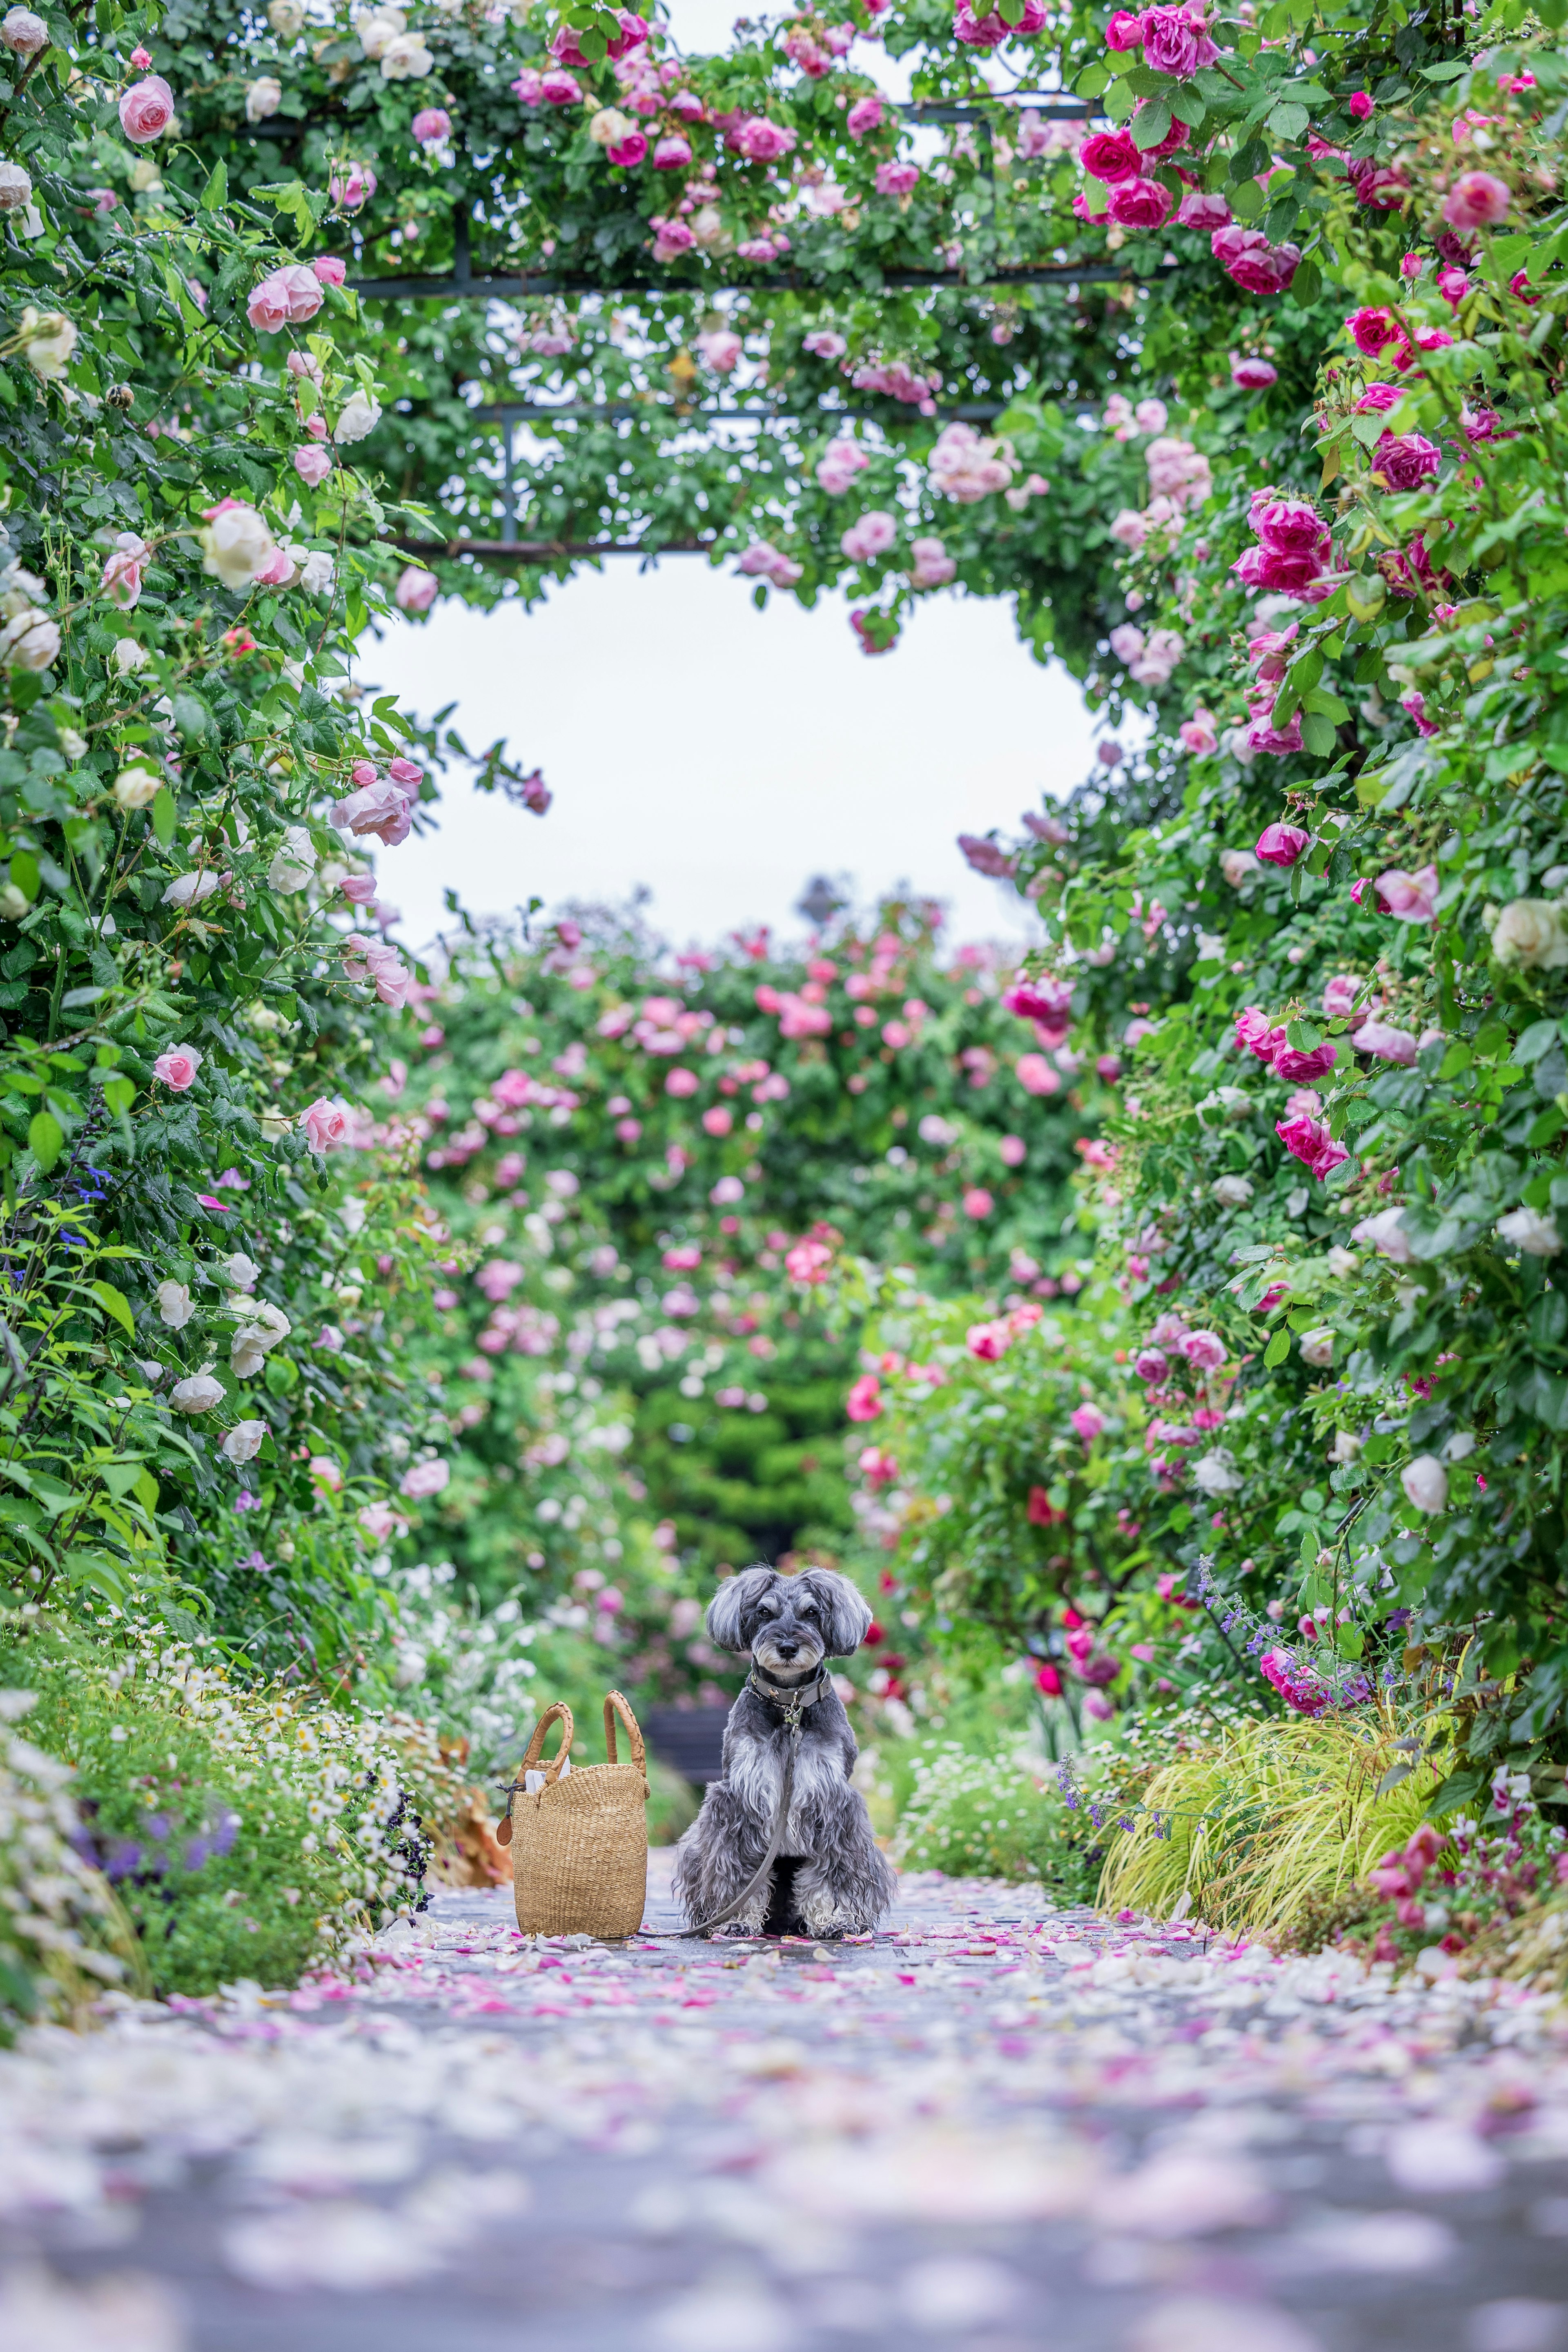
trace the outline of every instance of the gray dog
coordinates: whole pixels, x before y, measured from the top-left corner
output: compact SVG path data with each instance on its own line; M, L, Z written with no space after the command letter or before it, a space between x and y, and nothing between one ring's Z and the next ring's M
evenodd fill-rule
M871 1611L852 1583L840 1574L815 1568L789 1577L758 1565L725 1582L707 1612L707 1630L716 1645L752 1657L752 1675L731 1712L723 1740L723 1777L708 1787L699 1818L679 1843L674 1886L694 1923L717 1920L757 1873L770 1846L794 1724L799 1727L789 1813L773 1866L725 1926L741 1934L798 1923L816 1937L868 1930L892 1904L895 1874L876 1845L865 1801L848 1780L858 1750L844 1708L823 1665L826 1659L853 1654L871 1623Z

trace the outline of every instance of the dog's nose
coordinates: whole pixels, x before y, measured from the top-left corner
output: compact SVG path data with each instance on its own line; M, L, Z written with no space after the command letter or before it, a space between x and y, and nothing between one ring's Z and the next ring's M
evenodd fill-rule
M796 1654L799 1645L797 1642L780 1640L774 1645L780 1656L786 1659L791 1659Z

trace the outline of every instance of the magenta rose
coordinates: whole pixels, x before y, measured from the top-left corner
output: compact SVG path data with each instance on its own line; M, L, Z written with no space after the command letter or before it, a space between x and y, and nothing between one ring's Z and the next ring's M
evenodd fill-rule
M1108 47L1120 53L1129 52L1142 46L1144 37L1144 22L1142 15L1119 10L1111 16L1106 29L1105 39Z
M1237 1046L1250 1052L1264 1064L1272 1066L1277 1053L1284 1044L1284 1029L1271 1027L1266 1015L1257 1006L1248 1006L1233 1018Z
M1350 1158L1347 1147L1332 1139L1326 1128L1303 1113L1276 1123L1276 1132L1289 1152L1305 1165L1315 1178L1321 1181L1335 1168Z
M1256 844L1255 854L1261 861L1285 868L1293 866L1310 845L1310 835L1298 826L1276 823L1266 827Z
M883 101L879 95L871 94L858 98L849 109L846 118L846 128L848 134L858 141L881 126L884 118Z
M1441 460L1438 448L1419 433L1396 436L1385 432L1380 438L1373 452L1374 468L1383 475L1390 488L1396 491L1413 490L1436 475Z
M625 169L635 168L645 160L648 152L648 140L641 131L634 130L624 137L611 143L606 149L606 158L611 165ZM684 140L661 142L661 146L675 143L685 146ZM670 168L667 163L658 168ZM689 147L686 156L689 160Z
M1359 351L1365 356L1375 357L1385 349L1402 340L1402 331L1387 309L1363 305L1348 317L1345 322Z
M1468 231L1503 221L1512 201L1507 184L1493 174L1478 170L1461 173L1447 194L1443 206L1443 218L1454 228Z
M1355 413L1384 413L1393 408L1403 395L1401 387L1391 383L1380 382L1369 385L1355 402Z
M421 109L414 117L411 127L414 139L422 145L439 143L448 136L451 129L449 114L442 108Z
M1260 492L1252 497L1248 516L1249 525L1264 546L1279 555L1320 557L1329 541L1330 533L1312 505L1309 501L1275 497Z
M1173 208L1173 199L1169 191L1159 183L1140 178L1117 184L1109 191L1108 208L1110 217L1122 226L1142 229L1159 228L1168 217Z
M1234 385L1240 389L1259 390L1271 386L1278 379L1278 371L1269 361L1256 357L1245 357L1232 362L1231 379Z
M1301 258L1300 249L1289 243L1273 248L1261 230L1247 229L1234 222L1213 233L1210 250L1230 278L1246 291L1267 298L1288 289Z
M978 16L969 0L959 0L954 11L952 29L955 39L963 45L991 49L1000 47L1005 41L1033 37L1044 28L1047 13L1042 0L1024 0L1024 13L1017 26L1010 26L994 11Z
M1201 8L1156 6L1146 11L1142 19L1144 59L1154 70L1180 79L1188 79L1201 68L1215 63L1219 52L1206 31Z
M1277 1054L1273 1066L1276 1076L1292 1084L1308 1085L1325 1074L1336 1065L1337 1048L1333 1042L1325 1042L1310 1051L1284 1047Z
M1086 172L1103 182L1112 183L1137 176L1141 168L1141 153L1130 134L1124 129L1094 133L1085 140L1079 151L1079 162Z
M164 134L174 117L174 98L169 84L160 76L150 74L125 91L119 101L119 114L124 134L135 143L148 143Z

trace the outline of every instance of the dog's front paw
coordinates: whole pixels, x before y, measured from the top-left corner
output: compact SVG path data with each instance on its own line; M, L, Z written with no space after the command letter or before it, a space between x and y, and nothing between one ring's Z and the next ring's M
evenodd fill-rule
M802 1916L806 1932L820 1939L828 1939L857 1931L859 1923L842 1910L832 1897L824 1893L807 1896L802 1906Z

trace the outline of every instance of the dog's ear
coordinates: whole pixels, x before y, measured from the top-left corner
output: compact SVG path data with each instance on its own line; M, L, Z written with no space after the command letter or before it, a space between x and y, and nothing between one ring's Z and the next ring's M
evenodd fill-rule
M711 1640L721 1648L742 1654L751 1647L750 1612L776 1572L764 1565L758 1565L725 1580L706 1612L706 1627Z
M872 1621L872 1612L861 1593L847 1576L826 1570L808 1570L801 1581L807 1581L820 1610L827 1655L839 1656L851 1655L859 1646Z

